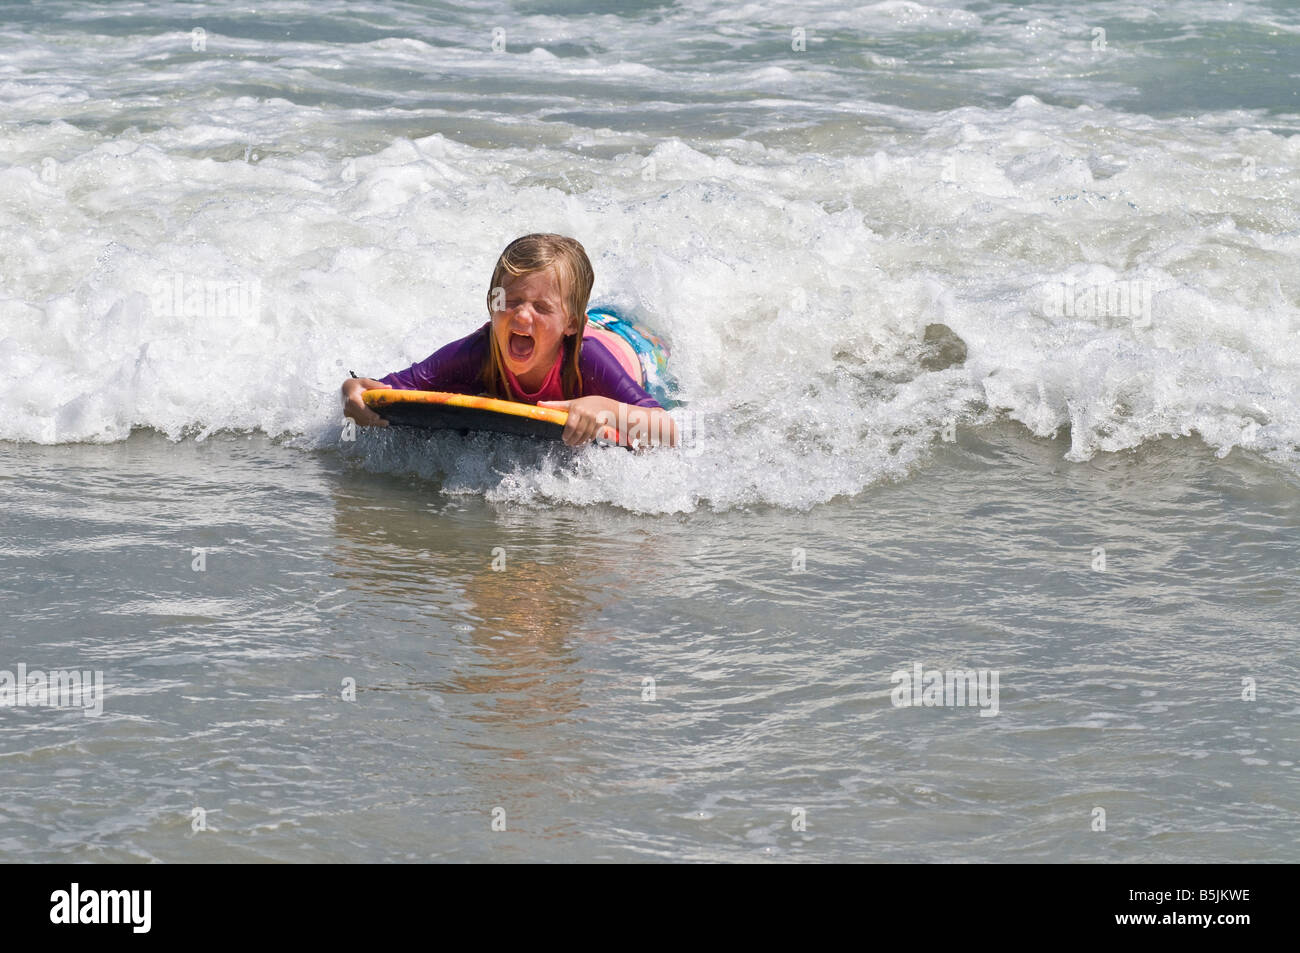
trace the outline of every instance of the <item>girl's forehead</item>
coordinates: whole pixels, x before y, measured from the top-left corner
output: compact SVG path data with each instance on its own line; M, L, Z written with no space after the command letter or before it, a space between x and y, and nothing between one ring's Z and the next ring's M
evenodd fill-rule
M549 268L542 271L516 276L507 276L503 283L506 288L531 291L533 293L550 293L559 294L560 284L554 268Z

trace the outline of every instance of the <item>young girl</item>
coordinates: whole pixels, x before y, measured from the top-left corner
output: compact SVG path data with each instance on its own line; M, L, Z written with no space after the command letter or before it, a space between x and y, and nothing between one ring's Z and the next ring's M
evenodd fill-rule
M380 379L352 378L343 383L344 414L363 426L387 426L387 421L364 405L361 395L365 390L385 387L483 395L568 411L562 440L573 447L593 440L611 426L618 428L620 443L627 443L630 435L653 435L660 443L677 444L674 420L641 385L636 355L611 331L588 326L587 303L594 280L594 271L580 242L557 234L529 234L510 242L494 267L487 299L491 321L466 337L446 345L425 360Z

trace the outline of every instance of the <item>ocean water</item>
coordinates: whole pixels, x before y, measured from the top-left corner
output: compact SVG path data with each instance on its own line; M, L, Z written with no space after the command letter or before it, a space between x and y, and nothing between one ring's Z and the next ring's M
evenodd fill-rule
M0 860L474 860L1293 861L1299 858L1300 249L1300 7L1293 3L639 3L143 3L0 3L0 702L8 671L103 671L103 714L0 704ZM582 240L597 272L593 303L619 307L669 340L687 446L676 452L575 451L506 438L343 432L337 389L344 376L395 371L479 325L492 264L506 242L528 231L559 231ZM986 675L983 704L896 705L915 667Z

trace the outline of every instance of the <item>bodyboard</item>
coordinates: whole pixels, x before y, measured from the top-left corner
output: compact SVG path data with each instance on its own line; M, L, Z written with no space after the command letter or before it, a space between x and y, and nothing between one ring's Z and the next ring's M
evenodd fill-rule
M524 403L470 395L431 391L388 389L366 390L361 397L367 406L391 423L431 430L484 431L553 440L560 440L568 415L566 411L543 408Z

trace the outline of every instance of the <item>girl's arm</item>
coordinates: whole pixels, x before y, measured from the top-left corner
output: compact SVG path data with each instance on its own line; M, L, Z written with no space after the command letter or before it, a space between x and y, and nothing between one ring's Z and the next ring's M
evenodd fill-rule
M487 343L486 331L489 326L485 325L466 337L444 346L424 360L405 369L388 375L382 380L363 378L350 378L343 383L342 388L345 415L363 426L387 426L387 421L365 406L360 395L366 390L384 388L449 391L460 393L476 393L477 377Z
M574 444L593 439L598 422L618 428L620 445L631 447L677 446L678 436L675 421L646 391L638 382L629 376L617 359L598 338L585 338L583 344L581 368L585 391L591 395L567 401L544 402L549 406L570 411L569 425L565 428L565 441ZM597 414L603 415L599 422L595 418Z
M568 411L569 416L563 434L564 442L572 446L581 445L599 437L606 426L617 428L619 445L636 449L660 446L677 447L677 431L674 419L663 408L637 406L601 396L588 396L566 401L540 401L537 406Z

